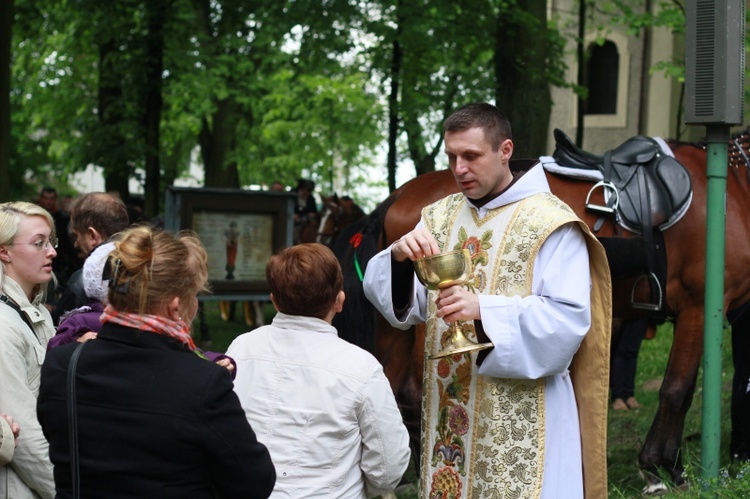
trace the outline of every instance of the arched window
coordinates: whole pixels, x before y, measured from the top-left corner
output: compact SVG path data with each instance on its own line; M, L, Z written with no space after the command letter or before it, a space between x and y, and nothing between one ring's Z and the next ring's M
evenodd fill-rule
M591 115L613 115L617 113L618 92L620 57L617 47L612 41L608 40L602 45L595 43L588 46L588 60L584 72L584 83L589 92L585 105L584 114Z

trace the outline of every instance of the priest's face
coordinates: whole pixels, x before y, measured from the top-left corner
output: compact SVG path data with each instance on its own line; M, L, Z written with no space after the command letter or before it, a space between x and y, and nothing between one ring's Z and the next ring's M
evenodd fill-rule
M513 142L509 139L505 139L497 150L493 150L491 144L485 137L483 129L479 127L473 127L466 130L451 132L446 132L444 140L445 145L444 149L449 161L450 168L462 193L469 199L477 200L500 193L512 182L512 176L509 169L509 162L513 149Z

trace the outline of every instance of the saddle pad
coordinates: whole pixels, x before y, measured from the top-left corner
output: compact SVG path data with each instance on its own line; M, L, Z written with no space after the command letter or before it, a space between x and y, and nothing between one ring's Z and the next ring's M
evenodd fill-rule
M542 156L538 159L542 164L544 169L550 172L562 175L568 177L581 180L587 180L595 182L603 180L603 175L600 170L575 168L564 166L557 164L555 159L551 156Z

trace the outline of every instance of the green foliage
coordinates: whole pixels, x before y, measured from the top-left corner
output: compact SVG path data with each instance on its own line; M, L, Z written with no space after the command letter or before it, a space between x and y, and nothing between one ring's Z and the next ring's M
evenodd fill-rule
M12 114L14 190L21 193L28 177L53 179L64 189L68 175L94 164L104 167L107 178L119 187L145 165L147 153L160 155L162 189L187 170L194 151L199 150L208 182L254 184L279 179L289 184L301 176L311 176L327 189L353 190L355 179L366 178L363 168L381 161L381 145L389 127L396 130L397 163L411 160L419 172L433 170L442 145L441 122L456 106L472 101L496 99L498 86L497 51L518 34L501 26L525 26L545 37L543 52L523 43L510 65L522 69L529 80L565 85L564 40L555 25L530 7L541 5L540 1L428 0L419 3L384 0L366 2L299 0L292 2L261 2L257 0L122 0L114 3L91 0L17 0L13 35ZM161 85L162 102L158 151L147 150L149 89ZM159 12L164 46L161 81L153 81L150 19ZM399 84L394 107L387 114L385 100L393 83ZM521 116L531 116L526 103L502 102L503 107L522 109Z
M296 75L290 71L279 71L272 79L275 87L261 101L256 109L260 132L256 137L255 146L248 150L247 161L258 166L243 170L243 183L262 183L277 179L292 185L304 170L307 176L322 184L323 191L333 191L333 178L336 173L345 179L344 187L351 189L351 176L363 167L369 165L370 153L383 139L379 124L383 115L376 97L367 87L366 75L355 71L351 74L330 76L315 74Z

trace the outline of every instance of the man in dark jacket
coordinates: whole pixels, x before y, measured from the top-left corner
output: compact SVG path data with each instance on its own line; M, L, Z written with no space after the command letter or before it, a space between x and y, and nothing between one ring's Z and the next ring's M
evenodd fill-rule
M115 234L125 229L129 224L128 210L122 200L112 195L101 192L82 194L74 200L71 209L70 226L75 246L88 256L96 247L107 241ZM58 326L60 317L67 312L87 304L88 300L83 287L82 271L79 269L70 276L65 289L52 314L54 324Z

